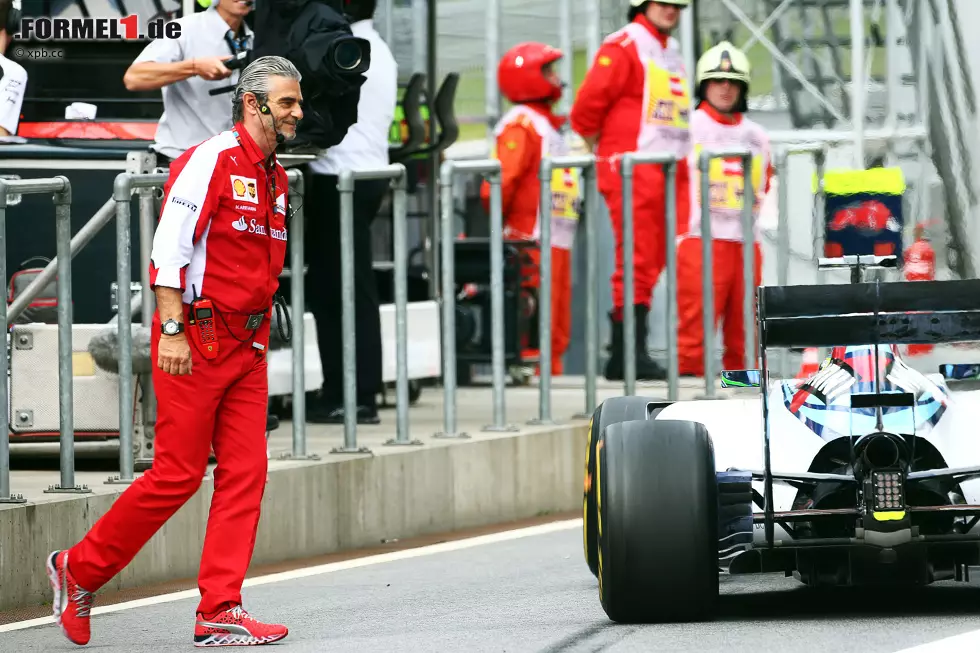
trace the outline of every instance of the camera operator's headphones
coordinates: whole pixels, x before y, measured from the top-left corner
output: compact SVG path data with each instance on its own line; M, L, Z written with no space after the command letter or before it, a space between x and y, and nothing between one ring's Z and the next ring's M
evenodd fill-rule
M3 27L7 34L12 36L20 30L22 18L22 11L21 0L12 0L11 6L8 12L6 21Z

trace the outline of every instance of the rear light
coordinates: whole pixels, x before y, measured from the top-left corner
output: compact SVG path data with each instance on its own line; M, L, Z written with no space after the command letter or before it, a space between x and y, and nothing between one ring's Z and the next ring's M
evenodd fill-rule
M904 494L904 478L901 471L881 471L875 470L872 476L873 508L874 512L902 511L905 507Z

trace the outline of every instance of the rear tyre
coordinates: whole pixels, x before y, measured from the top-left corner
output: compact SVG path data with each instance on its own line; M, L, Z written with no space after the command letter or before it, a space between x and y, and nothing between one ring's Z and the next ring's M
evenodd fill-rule
M583 502L583 535L585 556L590 569L594 575L598 575L598 537L595 490L594 484L595 474L595 448L600 435L605 428L612 424L628 421L651 419L663 409L664 403L650 398L630 396L608 398L597 407L590 422L587 450Z
M667 420L626 422L609 426L602 432L597 448L596 490L599 538L599 589L601 606L612 621L624 623L648 623L704 620L713 617L718 597L718 495L712 443L706 429L700 423Z

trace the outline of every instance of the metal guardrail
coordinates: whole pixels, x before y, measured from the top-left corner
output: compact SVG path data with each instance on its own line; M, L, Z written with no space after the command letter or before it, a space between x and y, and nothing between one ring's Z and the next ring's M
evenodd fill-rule
M113 196L72 239L70 224L71 187L67 179L0 180L0 275L7 282L4 248L8 196L53 193L57 224L57 256L16 300L0 309L8 326L57 275L59 351L60 481L47 492L89 492L88 487L75 485L74 456L71 296L71 260L115 216L118 288L131 286L131 199L134 191L140 191L140 255L142 287L146 288L156 209L151 189L161 188L168 175L127 172L116 177ZM469 434L457 432L456 411L454 220L452 193L457 176L480 173L490 181L490 248L493 396L493 421L484 431L518 431L506 421L505 372L503 221L499 160L446 161L441 168L441 287L444 404L443 429L436 438L469 438ZM344 444L330 453L371 453L357 444L356 365L353 276L353 192L356 179L391 179L394 196L394 278L396 323L397 415L396 437L385 445L421 445L422 441L410 437L408 406L407 192L405 167L398 164L380 168L342 172L338 185L341 198L341 249L344 373ZM588 419L597 407L598 347L598 274L597 223L600 203L593 155L545 158L538 172L541 191L540 216L551 218L551 178L554 168L577 168L584 171L584 243L586 248L585 411L572 417ZM679 399L676 235L679 221L675 183L677 168L682 162L666 153L628 153L622 158L624 242L634 242L633 176L637 165L661 165L665 167L668 393L670 401ZM539 415L529 424L554 424L552 412L551 320L552 234L550 219L543 219L540 228L540 290L539 313L540 362ZM778 192L777 274L779 284L789 284L789 184L785 183L789 155L813 155L819 180L823 176L829 140L800 139L775 145L774 164L780 182ZM318 459L306 451L304 325L305 301L303 283L292 283L292 451L281 458ZM120 474L106 483L130 483L134 476L133 362L131 329L119 330ZM710 202L701 205L702 264L706 395L714 397L714 315ZM710 197L709 167L712 159L738 157L742 159L743 197L742 227L747 243L755 225L752 179L752 153L746 150L703 151L698 161L702 197ZM0 503L24 503L23 495L11 493L9 469L9 355L5 346L0 354ZM304 193L302 173L294 169L288 171L291 206L297 206L290 221L291 269L304 270L302 197ZM755 247L744 247L743 274L746 291L743 307L746 336L746 367L755 367L754 292ZM132 311L140 307L143 327L149 327L155 309L152 292L128 302L119 301L118 325L132 325ZM636 394L636 348L628 345L624 349L624 394ZM633 304L635 264L632 247L623 252L625 304ZM624 341L635 341L636 326L633 311L624 311ZM152 429L153 388L146 387L143 418ZM822 189L817 189L815 215L822 215Z
M393 192L394 285L396 319L396 437L385 445L421 445L421 441L409 438L408 403L408 352L407 278L408 272L407 235L407 177L405 165L399 163L376 168L340 171L337 187L340 196L341 250L344 425L344 444L330 453L370 453L369 448L357 446L356 435L357 413L357 388L354 277L353 225L354 217L353 193L356 180L391 180ZM294 350L294 371L298 366L295 361L302 360L302 350L298 353ZM303 247L293 244L294 251Z
M622 224L624 249L623 254L623 279L624 307L634 306L634 247L625 247L625 243L634 243L633 203L633 172L637 165L663 165L665 176L665 242L667 282L667 313L666 317L668 393L669 401L676 401L679 397L678 343L677 339L678 319L676 250L677 221L676 170L679 160L673 153L626 153L621 162L622 191L623 195ZM635 312L631 310L623 310L624 395L636 395L636 348L633 343L636 339Z
M578 418L590 417L595 409L597 394L598 342L598 306L596 225L599 196L596 174L596 158L592 155L543 157L539 168L540 196L539 220L540 226L540 257L539 276L540 282L538 315L539 319L539 417L528 423L535 425L555 424L551 411L552 352L550 336L551 332L552 244L551 232L552 198L551 186L553 170L557 168L574 168L584 171L587 269L586 290L586 373L585 377L586 393L586 410L584 414L576 414Z
M42 194L51 193L55 210L57 247L57 275L59 366L60 442L60 484L49 487L45 492L62 492L75 493L90 492L90 488L75 485L74 472L74 440L73 417L72 319L70 249L71 233L71 184L65 176L58 176L53 178L18 180L0 180L0 275L6 286L6 219L7 201L10 194ZM23 495L11 493L9 471L9 360L6 340L0 348L0 503L21 503L25 501ZM0 304L3 324L7 324L7 304L5 300Z
M754 271L755 256L754 217L754 193L751 174L753 155L748 149L732 149L728 150L702 151L698 161L700 175L702 263L701 273L702 281L703 330L705 393L707 398L715 398L716 390L714 369L715 311L713 273L713 239L712 235L709 168L712 160L740 157L742 161L743 195L742 230L743 290L743 323L746 369L755 369L754 322L755 284Z
M134 479L134 459L133 436L134 426L132 340L132 305L121 296L118 305L117 328L119 353L118 366L119 432L119 476L108 481L110 483L131 483ZM116 225L117 284L121 292L130 287L132 277L131 266L131 215L130 206L133 190L162 187L169 175L163 173L145 174L139 175L126 172L118 175L115 180L112 199L115 203ZM143 199L150 194L143 192L140 203L141 227L145 227ZM141 301L144 306L149 305L147 285L141 291ZM148 202L152 208L152 195Z
M442 298L443 385L444 389L444 430L434 435L438 438L469 438L469 434L456 432L456 402L455 277L455 248L453 187L456 176L467 173L484 174L490 183L491 332L493 405L493 424L484 427L483 431L515 431L516 426L506 424L505 389L505 349L503 315L504 282L503 273L503 227L500 164L498 160L485 159L466 161L445 160L440 169L441 210Z

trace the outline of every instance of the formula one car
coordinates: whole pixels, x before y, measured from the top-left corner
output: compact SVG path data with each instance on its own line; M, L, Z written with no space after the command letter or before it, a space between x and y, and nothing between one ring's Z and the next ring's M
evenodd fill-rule
M590 428L585 477L583 534L587 563L598 578L600 601L607 615L616 622L655 622L711 619L716 607L720 573L785 572L807 585L926 584L941 580L968 580L968 566L980 564L980 456L980 390L951 390L974 366L944 366L946 374L922 374L903 362L897 344L980 341L980 280L758 287L761 370L723 371L723 385L760 388L735 399L668 402L640 397L613 397L596 408ZM830 353L817 372L804 379L774 380L767 367L766 348L830 347Z

